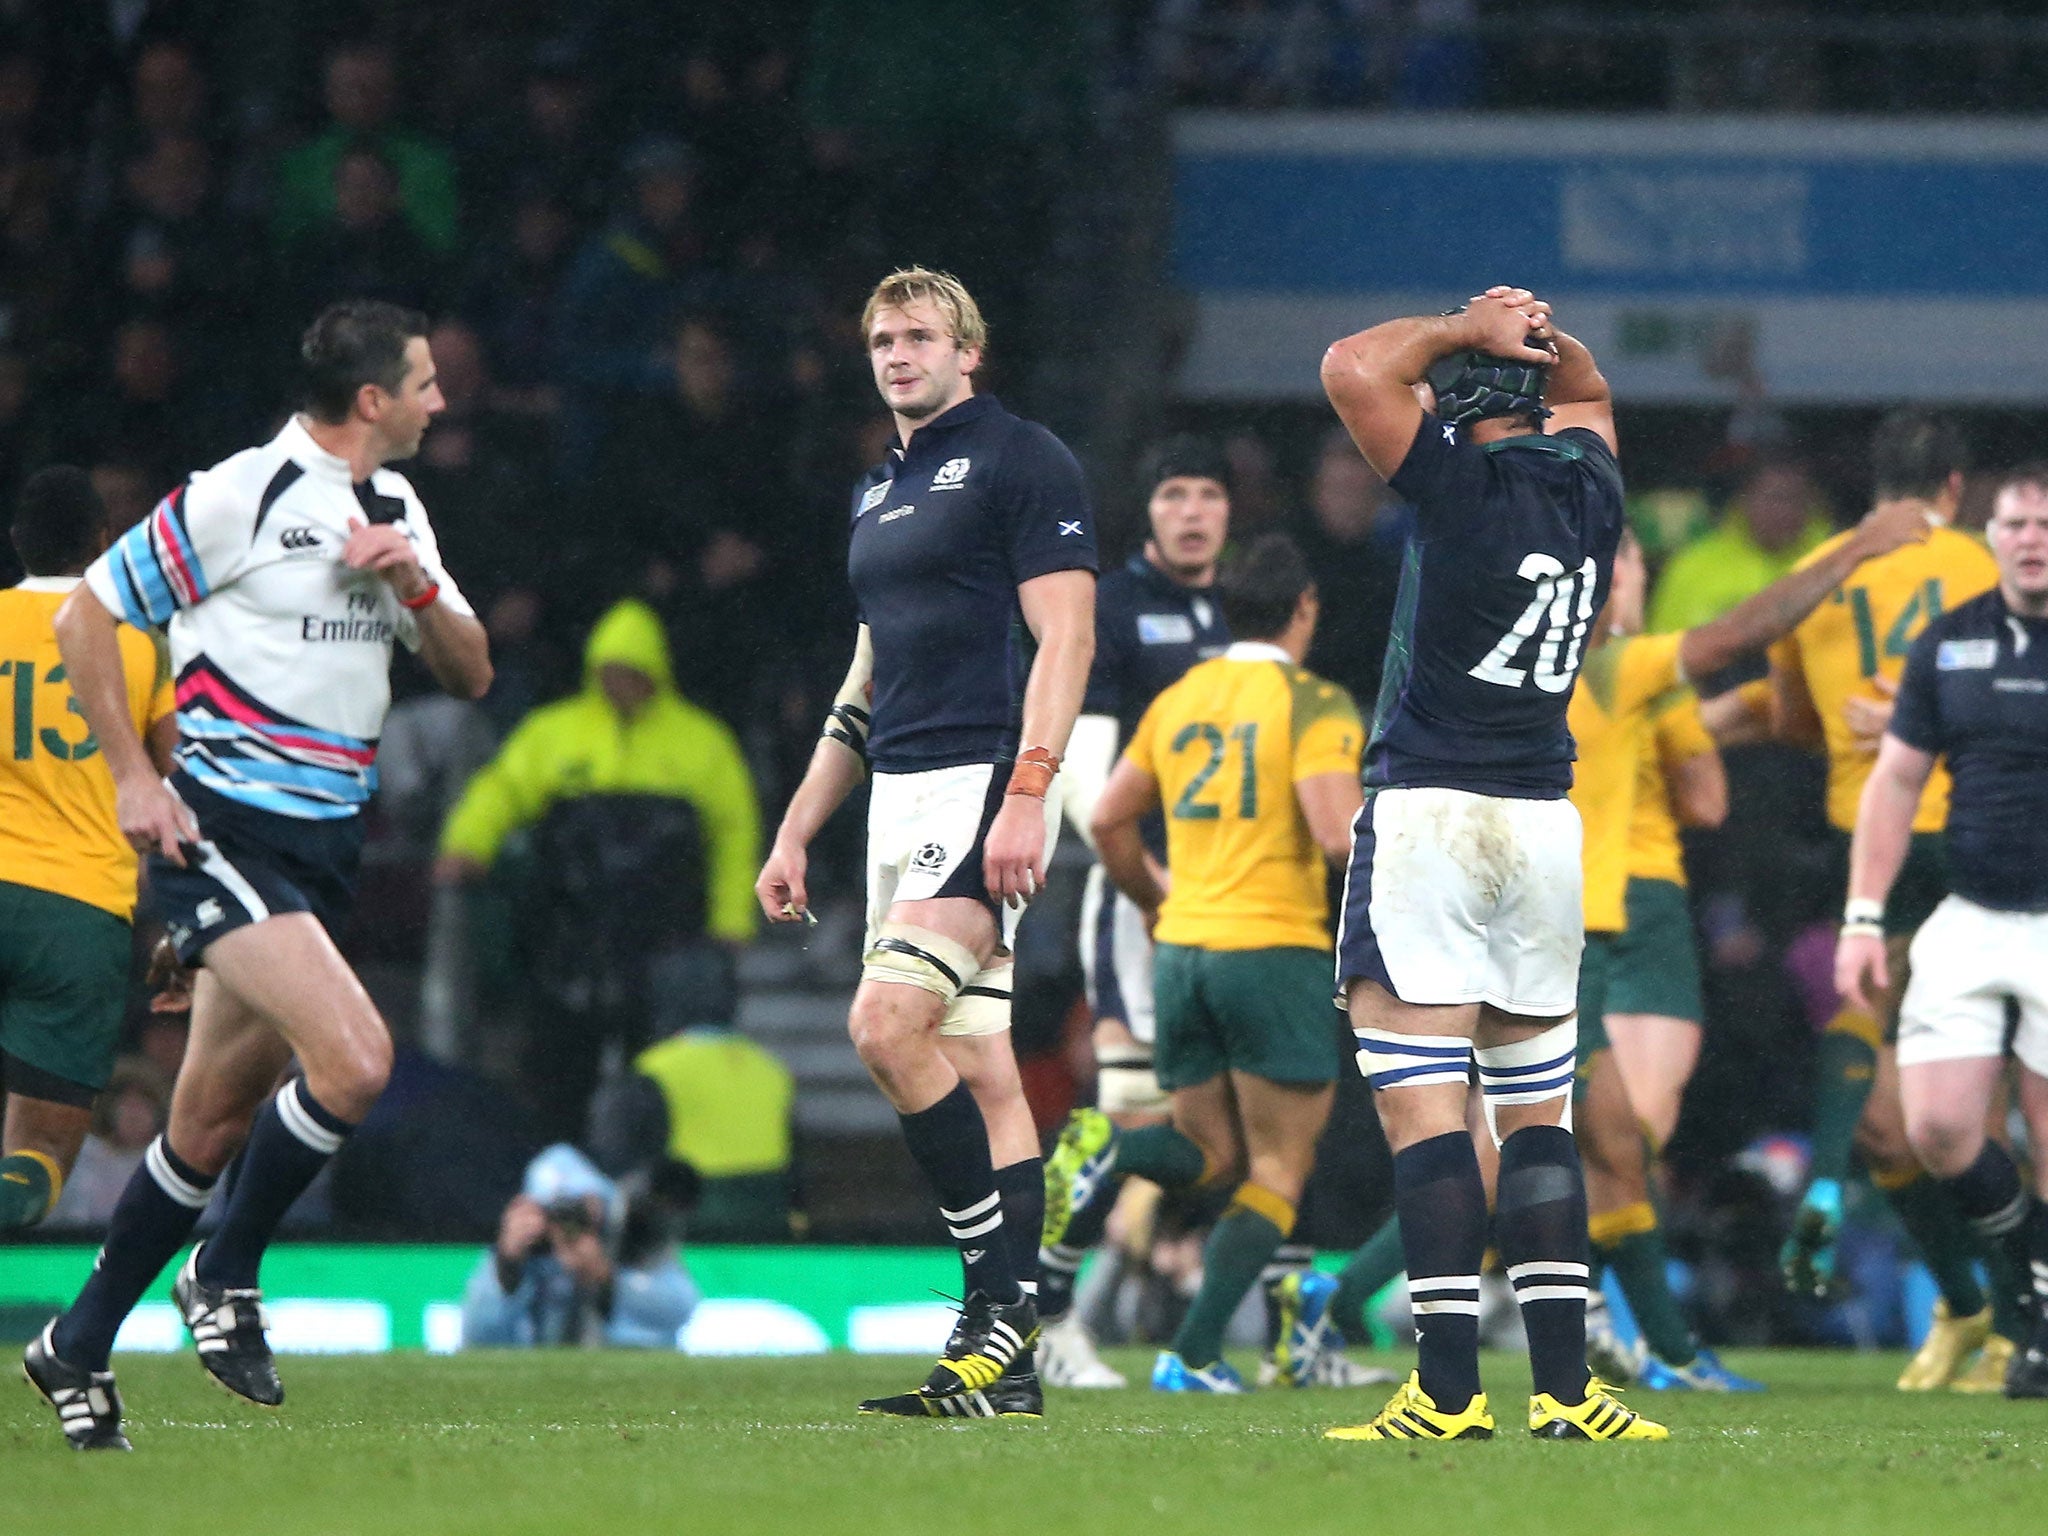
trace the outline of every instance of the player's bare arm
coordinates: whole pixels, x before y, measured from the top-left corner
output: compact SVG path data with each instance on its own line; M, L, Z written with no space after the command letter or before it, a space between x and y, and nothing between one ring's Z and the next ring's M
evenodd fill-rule
M1546 326L1534 332L1540 342L1547 339L1557 354L1545 393L1545 401L1552 413L1547 426L1553 432L1576 427L1596 432L1614 452L1619 450L1610 389L1588 349L1574 337Z
M1474 299L1461 314L1392 320L1332 344L1322 360L1321 376L1325 391L1343 424L1375 470L1389 480L1398 471L1412 445L1423 414L1414 387L1425 380L1430 366L1443 357L1469 350L1548 366L1557 360L1552 352L1530 338L1548 325L1548 311L1523 289L1499 290Z
M480 620L438 601L438 585L427 575L410 540L395 524L355 523L343 552L343 561L350 569L374 572L390 586L400 602L412 610L421 638L420 655L444 690L457 697L478 700L489 690L493 676L486 632Z
M1861 564L1911 543L1924 542L1932 530L1921 507L1913 502L1899 501L1882 504L1862 520L1852 534L1808 565L1785 576L1722 616L1687 632L1681 641L1680 660L1686 677L1706 677L1789 634L1802 621Z
M1846 918L1838 942L1835 979L1838 992L1857 1006L1874 1012L1890 984L1882 917L1885 900L1904 863L1922 793L1935 764L1935 757L1887 734L1879 748L1877 762L1863 789L1851 848Z
M1718 752L1704 752L1666 765L1666 781L1674 812L1681 825L1692 828L1717 828L1725 822L1729 811L1728 785L1725 766Z
M1356 773L1339 772L1313 775L1298 781L1294 787L1297 800L1312 837L1332 866L1341 869L1349 860L1352 843L1351 830L1363 801L1361 782Z
M1774 739L1818 751L1825 747L1824 725L1814 702L1802 668L1797 666L1773 666L1770 676L1771 696L1770 733Z
M803 779L792 796L754 888L765 915L772 922L801 921L808 915L807 850L810 841L866 776L867 707L872 699L873 650L870 632L864 624L858 630L854 654Z
M983 858L987 889L994 899L1020 905L1044 884L1046 831L1042 801L1051 783L1023 770L1046 765L1032 762L1032 754L1049 755L1054 775L1078 714L1094 652L1095 575L1088 570L1063 570L1032 578L1017 587L1020 606L1037 646L1024 694L1018 772L988 834Z
M1091 816L1091 829L1100 862L1111 881L1144 912L1149 923L1155 920L1166 890L1155 874L1157 866L1146 854L1139 827L1142 818L1161 804L1157 779L1129 760L1118 760Z
M184 859L178 844L198 838L198 828L189 811L167 787L131 716L115 621L88 585L81 584L61 606L53 624L74 695L99 744L116 785L118 821L124 836L137 848L157 851L182 866Z

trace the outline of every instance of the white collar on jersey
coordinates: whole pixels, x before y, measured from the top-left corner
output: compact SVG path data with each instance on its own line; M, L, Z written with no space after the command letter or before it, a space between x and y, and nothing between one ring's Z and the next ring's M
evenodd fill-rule
M298 415L294 413L280 431L276 440L288 456L303 467L344 485L354 484L348 461L323 449L304 427Z
M29 576L20 581L15 590L33 593L69 593L82 583L83 578L76 576Z
M1285 649L1273 643L1256 641L1237 641L1231 643L1224 652L1225 659L1237 661L1277 661L1293 666L1295 660Z

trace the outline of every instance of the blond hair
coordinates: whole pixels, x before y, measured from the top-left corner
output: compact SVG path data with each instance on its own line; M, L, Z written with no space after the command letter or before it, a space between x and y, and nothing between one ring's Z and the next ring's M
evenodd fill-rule
M893 271L876 286L863 311L861 326L863 338L870 336L877 314L884 309L906 309L911 304L930 303L946 320L950 333L961 348L984 348L987 343L987 328L978 306L961 281L949 273L914 266Z

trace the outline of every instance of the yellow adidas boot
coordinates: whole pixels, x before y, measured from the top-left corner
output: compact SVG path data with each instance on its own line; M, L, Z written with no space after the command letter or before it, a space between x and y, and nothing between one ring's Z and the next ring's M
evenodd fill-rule
M1951 1385L1965 1361L1986 1344L1992 1329L1992 1312L1989 1305L1977 1313L1958 1318L1952 1315L1944 1299L1936 1299L1933 1320L1923 1344L1897 1380L1898 1391L1932 1391Z
M1535 1394L1530 1401L1529 1426L1533 1437L1555 1440L1630 1440L1661 1441L1670 1439L1669 1429L1623 1406L1615 1395L1616 1390L1594 1377L1588 1383L1583 1401L1574 1405L1561 1404L1549 1394Z
M1419 1386L1419 1373L1413 1373L1380 1413L1364 1424L1334 1428L1326 1431L1323 1438L1337 1440L1422 1440L1491 1439L1496 1428L1484 1393L1475 1394L1461 1412L1444 1414Z

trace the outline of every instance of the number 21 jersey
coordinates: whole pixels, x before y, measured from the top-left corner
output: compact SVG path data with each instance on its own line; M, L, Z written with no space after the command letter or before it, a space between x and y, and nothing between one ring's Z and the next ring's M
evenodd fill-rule
M1481 447L1462 441L1456 429L1425 412L1414 442L1390 484L1417 512L1416 530L1409 540L1365 769L1367 788L1438 787L1513 798L1560 799L1571 788L1574 747L1565 719L1574 681L1607 590L1624 517L1622 481L1616 457L1597 433L1581 428L1511 437Z

